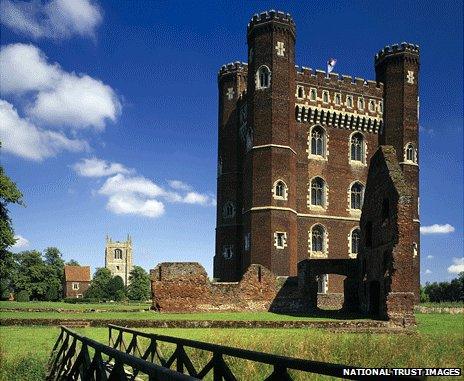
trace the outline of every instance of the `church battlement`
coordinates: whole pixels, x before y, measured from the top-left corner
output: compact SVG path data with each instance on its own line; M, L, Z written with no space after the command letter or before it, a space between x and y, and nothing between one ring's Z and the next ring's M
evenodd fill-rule
M353 77L349 75L340 74L332 72L327 75L327 71L316 69L316 70L306 67L295 66L296 72L296 81L315 85L323 87L329 87L355 93L364 93L371 96L378 97L383 97L383 83L358 77Z
M248 69L248 64L244 62L236 61L234 62L228 63L222 66L219 71L218 74L219 77L229 74L234 74L238 72L243 72L245 75Z
M295 24L291 14L280 11L271 10L269 11L262 12L253 16L248 24L248 34L256 26L266 23L270 21L275 21L289 25L295 31Z
M397 44L388 45L381 49L375 56L375 64L377 65L387 57L393 55L406 52L415 55L419 56L420 50L419 46L415 44L405 42L401 42L403 43Z

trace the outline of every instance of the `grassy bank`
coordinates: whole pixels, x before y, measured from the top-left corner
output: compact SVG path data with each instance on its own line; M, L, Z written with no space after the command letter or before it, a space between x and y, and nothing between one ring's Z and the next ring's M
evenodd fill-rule
M340 316L336 312L332 312L313 316L296 316L279 314L268 312L226 312L204 313L158 313L153 311L115 312L117 311L94 312L60 312L50 311L32 312L10 311L4 311L0 313L0 319L14 318L19 319L58 319L62 320L71 319L88 320L92 319L111 320L123 319L140 320L230 320L253 321L282 321L331 320L336 319ZM351 315L352 320L360 319L358 315ZM346 315L342 316L346 319Z
M417 314L418 328L417 333L411 335L397 334L335 333L322 330L298 329L253 329L146 329L146 331L210 342L261 351L328 362L348 364L367 367L385 366L408 367L455 367L464 363L463 334L463 326L462 315ZM42 380L50 351L59 333L59 328L41 327L0 327L0 380ZM262 367L247 363L233 363L241 379L253 379L266 371ZM87 328L75 330L106 344L108 331L103 328ZM202 361L202 355L194 351L193 355L194 362Z

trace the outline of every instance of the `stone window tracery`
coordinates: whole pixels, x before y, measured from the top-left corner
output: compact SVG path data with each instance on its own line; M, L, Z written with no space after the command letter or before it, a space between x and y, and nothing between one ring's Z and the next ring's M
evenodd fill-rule
M263 65L259 69L258 68L256 81L257 89L262 89L269 88L270 86L271 75L270 71L268 67Z
M413 143L409 143L406 145L405 152L405 161L408 162L413 163L417 163L417 151Z
M350 257L354 258L358 255L360 246L361 234L361 233L359 228L355 228L351 233L350 242Z
M235 212L236 212L234 203L231 201L229 201L225 203L223 207L223 217L226 218L232 218L235 216Z
M115 249L114 252L114 259L118 259L118 260L122 259L122 250L120 249Z
M365 159L365 144L363 135L360 133L355 133L351 136L350 143L350 157L351 161L359 162L364 163Z
M322 127L318 126L316 126L312 128L311 133L311 151L311 155L316 156L325 157L325 153L326 151L325 147L326 143L326 137L325 132Z
M311 228L309 240L310 257L321 258L326 258L328 250L328 239L326 230L324 226L320 224L316 224Z
M274 199L287 200L288 196L288 190L287 186L284 181L280 180L278 180L274 183L273 192Z
M361 210L362 208L364 192L364 187L361 183L357 182L356 182L351 186L350 193L350 209L355 210Z
M323 179L319 177L315 177L311 182L311 205L324 207L325 203L325 183Z

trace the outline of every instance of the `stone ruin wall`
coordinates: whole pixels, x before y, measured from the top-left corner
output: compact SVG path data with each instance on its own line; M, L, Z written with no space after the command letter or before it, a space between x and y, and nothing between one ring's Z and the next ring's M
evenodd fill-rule
M151 272L153 308L162 312L194 312L217 311L262 311L297 312L302 311L302 305L298 290L298 283L295 278L287 277L277 277L263 266L254 264L250 266L239 282L218 282L210 281L205 270L199 263L160 263Z
M283 313L303 313L308 312L308 304L304 302L301 296L297 277L288 277L276 276L263 265L251 264L239 282L218 282L210 281L205 270L200 264L192 262L184 263L160 263L150 273L151 277L153 308L161 312L197 312L220 311L267 311ZM343 304L343 294L318 294L318 307L322 308L339 309Z

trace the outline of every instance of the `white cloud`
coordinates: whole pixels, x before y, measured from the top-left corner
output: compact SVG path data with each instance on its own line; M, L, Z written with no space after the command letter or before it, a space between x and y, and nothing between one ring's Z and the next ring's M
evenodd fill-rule
M27 239L20 235L15 235L14 237L16 240L15 244L12 247L12 249L18 249L23 248L29 245L29 241Z
M59 152L64 151L78 152L88 149L88 145L85 141L76 139L69 139L63 134L59 132L43 130L28 120L20 117L13 105L6 101L0 99L0 140L5 151L23 158L36 161L40 161L48 157L56 156Z
M32 91L43 91L52 89L59 81L63 74L61 68L56 64L48 64L45 55L36 46L18 43L7 45L0 50L0 78L2 86L1 89L3 94L21 94Z
M155 218L161 216L165 210L163 202L153 199L145 199L137 195L124 193L120 194L111 195L107 204L107 209L117 214L132 214Z
M179 180L169 180L168 183L170 187L177 190L189 191L193 188L191 186Z
M433 272L429 269L426 269L425 271L425 275L431 274Z
M427 259L432 259L435 257L433 255L429 255L428 254Z
M109 162L94 157L89 159L83 159L73 165L73 169L81 176L86 177L103 177L110 176L116 174L128 174L133 172L133 170L127 168L123 165L119 163Z
M98 192L104 195L114 195L123 193L128 194L136 194L148 197L155 197L164 195L165 191L160 187L150 180L142 176L127 177L122 174L118 174L109 178L108 178Z
M194 204L205 205L211 204L211 198L207 195L202 194L195 192L189 192L183 197L182 202L190 204Z
M451 233L455 231L455 229L452 225L448 224L441 225L439 224L432 224L434 225L426 226L422 226L420 229L421 234L427 235L428 234L446 234Z
M65 72L57 63L51 64L47 62L47 58L36 46L17 43L2 48L0 52L0 80L2 84L2 93L20 96L27 94L32 96L32 101L25 108L27 115L36 119L37 121L51 125L78 128L93 128L97 130L103 130L108 120L115 121L120 113L121 105L115 93L111 87L87 75Z
M177 192L168 191L151 180L142 176L129 175L121 173L117 174L106 179L98 191L99 194L108 196L107 209L117 214L133 214L155 218L161 216L165 210L164 202L175 203L195 204L205 206L215 205L215 199L210 196L193 191L187 193L183 195ZM90 165L91 168L97 167L96 173L106 173L108 168L111 168L111 164L99 159L93 159L97 165L94 166ZM173 186L187 185L183 182L176 180L178 182ZM75 170L79 164L84 164L83 161L74 166ZM78 166L77 171L82 170ZM126 169L125 167L119 164L122 168Z
M74 35L94 37L95 31L102 20L102 15L99 7L90 0L52 0L43 2L36 0L28 2L13 0L3 0L0 5L0 19L2 23L17 32L35 38L46 38L61 39L68 38Z
M448 272L454 274L460 274L458 273L464 272L464 257L460 257L462 258L453 258L453 264L447 268Z
M84 128L93 127L98 130L103 130L107 119L115 121L120 111L120 105L118 100L112 89L98 80L96 80L86 75L65 74L53 90L39 92L33 105L27 109L28 114L48 124L59 126L70 126L76 128Z

